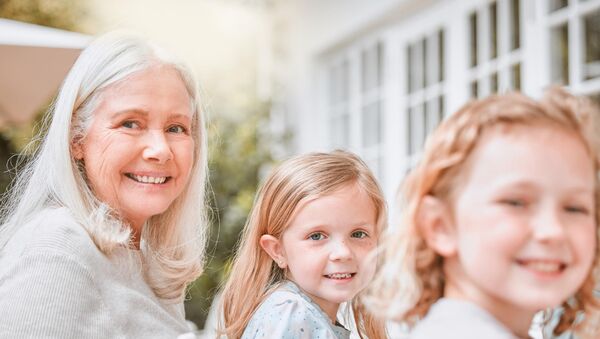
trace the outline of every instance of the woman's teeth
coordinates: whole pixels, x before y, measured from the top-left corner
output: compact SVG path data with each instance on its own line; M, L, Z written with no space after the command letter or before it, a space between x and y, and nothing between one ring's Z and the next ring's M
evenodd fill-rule
M167 177L159 177L143 176L132 174L127 174L128 177L136 181L141 183L160 184L164 183L167 179Z

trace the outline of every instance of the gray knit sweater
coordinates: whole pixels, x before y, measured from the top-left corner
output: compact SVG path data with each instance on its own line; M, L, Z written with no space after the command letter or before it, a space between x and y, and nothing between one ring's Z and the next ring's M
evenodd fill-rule
M20 228L0 254L0 338L174 338L187 331L182 302L169 304L156 297L143 278L139 252L123 249L109 256L104 255L95 245L85 229L73 219L66 208L44 210L30 222Z

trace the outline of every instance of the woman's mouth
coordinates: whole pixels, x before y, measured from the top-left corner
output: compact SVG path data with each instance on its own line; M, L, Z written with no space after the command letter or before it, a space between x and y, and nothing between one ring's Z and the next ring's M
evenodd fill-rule
M159 176L153 177L155 176L138 175L131 173L126 173L125 176L139 183L148 184L163 184L169 181L172 177L168 176Z

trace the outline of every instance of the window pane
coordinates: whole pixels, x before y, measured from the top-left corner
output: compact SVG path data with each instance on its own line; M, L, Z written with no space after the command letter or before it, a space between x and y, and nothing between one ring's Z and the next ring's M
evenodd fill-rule
M362 77L362 87L364 93L379 86L381 69L382 65L380 65L380 56L382 47L378 43L378 45L368 49L362 51L361 55Z
M410 107L407 109L406 120L407 150L407 154L412 154L414 146L412 141L414 137L413 134L412 123L413 125L412 117L413 113L413 109Z
M422 57L422 61L424 66L423 71L423 88L427 87L427 86L431 85L432 81L431 80L431 74L432 70L430 67L430 62L428 62L428 58L429 56L432 52L427 44L432 42L431 41L430 39L424 38L424 39L419 42L422 43L423 52Z
M549 7L550 11L554 11L562 8L568 6L568 0L550 0L549 3Z
M441 30L438 33L438 51L439 73L438 78L440 82L445 80L444 79L444 32L445 31Z
M497 5L495 2L490 4L489 8L490 24L490 58L494 60L497 56L497 47L498 43L497 34Z
M409 85L409 94L423 88L425 75L424 68L424 59L423 55L424 53L423 48L424 44L424 40L422 40L409 46L409 51L410 55L408 59L408 71L410 75Z
M420 65L422 66L420 74L419 88L424 88L426 83L426 56L427 50L426 43L426 39L422 39L419 43L421 46Z
M585 37L585 42L583 46L585 50L585 63L583 67L583 71L584 79L587 80L594 78L600 77L600 10L597 10L584 17L583 22L583 26Z
M498 91L498 75L497 73L493 73L490 77L490 90L492 94L497 93Z
M443 95L438 97L439 113L438 121L440 122L443 120L445 107L444 104L444 97Z
M348 60L344 60L341 66L340 84L341 90L341 96L340 100L343 102L347 102L349 98L349 64Z
M472 82L470 86L471 96L471 98L477 98L478 96L478 84L476 80Z
M367 91L369 89L370 85L369 78L370 78L369 67L369 54L367 50L363 50L361 53L361 62L362 88L363 92Z
M413 63L414 65L413 54L414 54L413 49L413 45L409 45L406 49L407 62L406 63L407 68L406 72L407 78L407 82L408 94L412 93L415 89L414 78L414 70Z
M337 67L333 66L329 68L328 76L329 78L329 103L332 105L336 103L337 101Z
M409 137L410 135L409 143L410 147L409 150L409 154L413 154L417 153L420 149L422 145L424 138L425 123L424 118L424 105L421 104L416 106L409 109L410 120L409 131Z
M511 67L511 81L512 89L516 90L520 90L521 88L521 70L520 63L516 64Z
M471 51L470 66L473 67L477 66L478 62L478 56L477 49L478 51L477 38L477 15L476 13L472 13L469 17L470 35Z
M383 60L384 56L383 45L381 42L378 42L375 50L376 54L375 63L376 61L376 74L375 72L376 78L376 82L375 82L378 87L381 87L383 83L383 66L384 68Z
M551 78L552 82L565 85L569 84L569 72L568 67L569 63L568 48L568 31L567 24L564 24L551 29Z
M439 102L438 98L434 98L426 103L425 129L425 131L427 137L435 128L439 123L440 121L440 116L439 112L440 112Z
M341 114L331 120L331 128L333 147L342 148L346 148L349 144L349 114Z
M511 41L511 50L514 50L520 48L520 0L511 0L511 34L512 32Z
M367 147L375 145L379 143L381 139L381 121L380 106L380 102L375 102L368 105L363 108L362 120L363 136L363 146Z

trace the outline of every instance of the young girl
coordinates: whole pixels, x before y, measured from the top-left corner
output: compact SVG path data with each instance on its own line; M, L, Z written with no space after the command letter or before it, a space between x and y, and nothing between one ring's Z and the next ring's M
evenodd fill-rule
M253 209L243 232L240 247L235 258L230 276L224 288L222 299L223 321L221 332L230 338L349 338L349 331L337 322L336 317L340 303L348 302L360 337L383 338L385 334L383 323L374 319L358 302L358 294L372 278L375 271L375 263L364 258L376 247L380 233L386 223L385 203L379 186L364 162L351 153L336 151L331 153L314 153L298 156L283 163L269 176L257 195Z
M572 330L584 336L592 336L599 306L592 289L599 283L593 269L598 260L597 244L599 212L598 151L592 108L588 102L555 88L548 91L543 99L538 102L519 94L495 96L468 104L445 121L428 140L421 164L410 173L403 187L403 223L383 246L384 262L366 298L368 307L384 316L416 325L410 338L526 338L534 313L562 306L562 313L553 334Z

